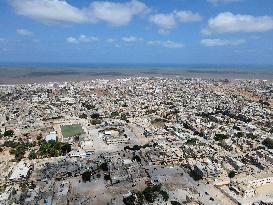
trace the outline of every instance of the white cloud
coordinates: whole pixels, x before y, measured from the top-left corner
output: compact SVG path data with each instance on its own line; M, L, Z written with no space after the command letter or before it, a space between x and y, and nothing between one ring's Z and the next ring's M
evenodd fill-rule
M174 11L172 12L167 14L163 14L161 13L152 15L149 17L149 21L159 27L159 33L162 34L168 34L171 29L175 28L175 27L179 22L181 23L194 22L199 21L203 18L197 13L193 13L192 11Z
M108 43L115 43L117 40L113 38L109 38L105 41Z
M168 40L166 41L161 41L158 40L154 41L148 41L147 44L153 46L161 46L167 48L181 48L185 46L181 43L176 42Z
M127 37L123 37L122 40L127 43L132 43L144 40L142 38L138 38L134 36L129 36Z
M157 46L161 45L162 42L158 40L154 40L156 41L148 41L147 43L148 45Z
M128 24L135 15L144 14L148 11L148 10L147 6L143 3L139 1L135 0L131 1L126 3L116 3L112 2L104 1L99 2L99 1L91 3L88 13L89 13L92 18L92 16L99 20L101 20L115 26L123 26Z
M34 34L32 32L26 29L18 29L16 30L17 34L25 36L31 36Z
M174 16L172 12L171 14L157 14L150 16L149 20L156 25L162 29L167 30L174 28L176 25L176 21Z
M78 43L78 40L76 38L72 37L69 37L65 40L69 43Z
M204 46L210 47L221 46L234 46L238 45L246 43L245 42L245 40L241 39L234 40L218 39L202 39L200 43Z
M196 13L194 13L191 11L175 11L175 13L174 11L175 15L179 21L183 23L184 22L193 22L200 21L202 20L202 16L201 18L200 14Z
M185 46L181 43L175 42L168 40L166 42L165 40L162 44L164 47L169 48L181 48Z
M227 3L238 2L242 0L207 0L207 2L214 4Z
M269 16L259 16L257 17L249 15L234 14L230 12L226 12L218 14L215 18L213 18L209 19L208 24L208 25L202 32L207 35L215 33L227 33L246 32L263 32L268 31L273 29L273 17Z
M87 17L83 11L77 8L72 6L65 1L61 0L10 0L10 2L15 11L18 15L21 15L26 16L39 21L46 22L55 22L76 23L83 23L88 21Z
M33 19L47 23L51 22L66 23L95 23L99 21L103 21L109 24L116 26L122 26L127 25L131 21L134 16L143 14L149 11L148 7L143 3L136 0L132 0L128 2L122 3L118 3L107 1L95 1L90 4L89 7L83 8L78 8L71 5L65 0L9 0L10 4L14 9L17 14L29 17Z
M97 41L98 41L100 40L96 37L92 36L80 35L79 39L78 37L79 42L87 43Z
M69 37L65 40L69 43L75 44L80 43L89 43L98 41L100 40L96 37L92 36L81 35L78 37Z

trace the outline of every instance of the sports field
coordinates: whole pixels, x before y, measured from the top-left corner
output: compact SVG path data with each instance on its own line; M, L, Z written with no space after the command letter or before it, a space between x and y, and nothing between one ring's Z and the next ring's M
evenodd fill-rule
M61 126L62 133L63 137L68 138L66 137L71 137L83 134L84 132L84 131L81 126L82 125L76 124L72 125L67 125Z

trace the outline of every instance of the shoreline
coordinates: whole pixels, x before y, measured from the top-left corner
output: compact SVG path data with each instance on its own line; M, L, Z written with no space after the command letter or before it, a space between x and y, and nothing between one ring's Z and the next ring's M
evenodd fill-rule
M118 69L117 68L105 69L95 68L97 69L77 68L71 69L58 68L53 70L41 68L37 69L31 68L16 68L12 69L7 68L3 69L0 69L0 84L22 84L37 83L58 82L62 82L85 81L99 79L112 79L134 77L165 77L172 78L176 77L181 78L191 78L214 79L226 79L233 80L237 79L248 80L273 80L273 71L262 71L240 70L204 69L191 69L193 68L185 69L156 69L152 68L140 69L126 69L122 68Z

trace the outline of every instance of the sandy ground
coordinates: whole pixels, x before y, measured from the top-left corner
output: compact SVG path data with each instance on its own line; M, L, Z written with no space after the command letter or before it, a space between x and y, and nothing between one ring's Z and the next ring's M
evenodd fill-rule
M84 200L78 200L82 202L86 202L82 204L91 204L95 205L106 204L110 201L112 197L110 193L107 192L105 181L104 182L103 176L100 178L92 179L91 182L85 182L87 183L81 182L79 182L79 179L75 179L71 184L71 190L74 194L74 196L78 196L79 199L82 198L84 199Z
M142 145L143 145L149 142L149 141L143 134L143 129L142 129L139 127L133 124L129 124L128 126L131 132L134 133L134 134L138 140L138 142Z

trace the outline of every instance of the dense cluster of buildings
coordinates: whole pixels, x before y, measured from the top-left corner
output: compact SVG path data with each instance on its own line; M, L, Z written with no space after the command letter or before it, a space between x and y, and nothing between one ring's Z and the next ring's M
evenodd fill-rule
M97 80L82 82L12 85L0 85L0 140L2 156L0 164L1 185L0 204L126 204L135 204L141 200L147 204L267 204L273 203L273 109L273 83L268 81L255 80L215 80L168 78L152 78L140 77L110 80ZM161 184L162 188L158 195L147 194L153 186Z

